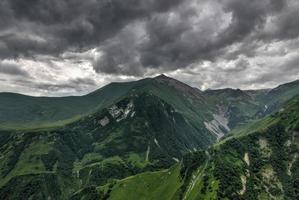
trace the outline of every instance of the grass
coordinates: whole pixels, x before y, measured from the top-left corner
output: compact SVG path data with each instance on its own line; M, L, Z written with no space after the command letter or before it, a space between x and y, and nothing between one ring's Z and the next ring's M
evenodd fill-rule
M239 126L229 132L228 135L230 135L230 137L225 138L212 146L217 147L218 147L231 139L234 138L244 137L244 136L248 135L257 131L262 131L273 124L277 123L278 121L278 119L270 117L267 117L260 120L255 120L244 126Z
M198 198L199 192L203 186L203 176L207 167L208 162L206 162L206 164L195 171L192 175L191 183L189 183L189 185L183 199L186 200L196 200Z
M72 117L68 119L60 120L52 122L44 122L28 123L22 124L24 123L6 123L0 124L0 130L22 131L26 132L27 131L35 132L46 131L55 130L53 129L61 128L68 124L75 122L86 116L90 115L90 113L88 113L84 115L77 115Z
M109 200L120 200L118 199L127 200L137 199L140 200L170 200L174 198L178 190L182 184L179 176L180 168L179 163L170 169L156 172L148 172L136 175L137 176L128 177L122 180L118 181L112 189Z
M112 103L127 93L137 82L130 82L121 84L113 83L108 85L94 92L84 96L56 97L34 97L10 93L0 93L0 129L11 130L19 129L20 130L45 129L46 128L59 127L75 121L80 118L94 112L94 111L105 107Z
M52 175L57 176L59 187L64 191L63 199L67 199L70 194L84 186L101 185L98 189L110 194L110 199L148 199L175 200L180 197L184 182L181 177L180 170L180 163L167 170L152 172L144 172L144 170L157 170L169 165L169 163L157 162L182 156L183 152L194 147L206 148L216 140L204 127L202 122L209 119L216 110L216 105L206 104L203 99L195 99L164 84L160 84L147 80L121 87L110 86L109 91L106 95L102 95L102 91L96 91L87 97L94 100L88 106L92 107L92 112L85 107L80 107L77 111L65 113L48 112L43 114L39 120L35 111L25 120L15 124L2 123L0 115L0 128L8 129L13 128L18 139L1 134L4 141L9 138L7 145L3 142L0 147L4 152L4 156L0 156L0 166L11 165L12 169L7 176L1 177L0 187L15 177L15 180L22 182L22 175L27 175L34 179L34 177ZM203 167L192 168L195 181L188 184L190 189L186 194L186 200L205 199L216 199L223 181L216 180L214 172L217 168L216 161L210 161ZM240 141L250 134L258 131L262 131L279 120L285 124L292 125L299 121L296 117L298 113L298 101L293 101L284 111L259 121L253 121L244 128L236 128L231 133ZM126 105L125 99L134 99L135 117L117 123L111 120L109 125L104 128L99 126L96 122L109 112L105 109L101 111L100 106L110 105L117 102ZM230 142L230 137L212 147L225 164L230 165L225 170L232 168L243 169L244 163L242 159L245 152L235 151L234 141ZM54 166L52 171L47 171L39 157L54 149L58 156L58 160L52 159ZM242 116L253 116L254 105L237 104ZM146 162L144 156L147 145L150 145L150 161ZM10 154L17 155L17 162L11 162ZM76 103L68 107L68 109L76 109ZM127 89L134 86L139 86L133 91ZM18 144L19 138L21 142L26 140L23 146ZM31 134L35 136L28 139L26 136ZM16 149L22 154L14 154ZM155 144L154 139L158 141L159 145ZM18 116L25 115L21 111ZM67 105L66 101L60 105ZM236 175L239 179L239 170ZM116 87L118 91L113 94ZM14 109L18 111L21 106ZM254 147L254 142L249 144ZM231 184L230 179L226 183ZM207 185L203 184L206 179ZM27 119L35 118L31 121ZM49 109L53 109L45 105Z
M204 175L208 176L208 181L207 181L209 184L208 188L204 188L204 184L203 177L196 182L193 189L189 194L189 195L184 198L184 200L199 200L197 199L208 200L217 199L217 193L219 186L219 181L217 180L213 177L211 169L207 169L203 172L204 174Z
M39 157L43 154L46 154L51 148L52 147L48 144L40 142L38 142L33 145L32 144L27 147L22 153L17 163L12 171L5 177L0 180L0 187L4 185L8 181L12 178L18 176L29 174L52 173L46 171L42 162Z
M145 162L144 155L142 158L139 154L135 153L129 153L129 155L127 159L127 161L131 163L135 166L139 168L143 168L148 164L150 163L146 161Z

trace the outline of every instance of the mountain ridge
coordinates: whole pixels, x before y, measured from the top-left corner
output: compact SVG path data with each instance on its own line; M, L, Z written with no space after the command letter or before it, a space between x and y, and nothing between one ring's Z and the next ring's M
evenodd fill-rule
M267 118L272 118L255 130L247 134L235 135L209 148L208 150L196 152L185 156L181 162L174 165L167 170L143 173L102 186L96 187L92 186L86 191L81 191L75 194L71 199L80 199L86 197L92 200L93 194L97 195L98 199L107 197L112 200L117 199L131 199L140 198L161 200L167 198L175 200L218 199L240 199L244 200L287 199L294 199L298 198L299 162L298 158L299 152L299 118L298 114L299 102L299 95L286 102L282 110ZM94 191L88 194L87 191ZM109 190L104 189L109 186ZM149 189L146 185L150 185Z
M208 155L202 155L209 147L225 138L230 137L231 130L239 127L243 128L248 124L273 113L294 96L299 94L299 85L293 83L291 87L286 86L273 95L266 96L263 92L251 92L250 98L244 91L232 89L202 92L185 84L168 77L160 77L125 83L112 83L86 96L75 98L71 97L59 98L32 98L22 97L14 99L0 97L0 122L1 126L0 133L0 197L6 199L18 199L21 195L25 198L45 199L49 197L53 199L67 199L80 190L91 191L96 194L98 190L93 186L106 187L109 191L116 180L122 180L142 173L153 174L157 173L172 179L176 181L175 188L188 189L186 181L178 180L166 174L186 174L181 177L189 180L191 171ZM3 125L3 120L15 123L8 126ZM190 153L198 159L194 161L191 157L184 157ZM180 166L181 160L185 160L185 167ZM13 195L13 187L19 188ZM264 109L265 105L269 105L269 109ZM172 195L177 193L171 190Z
M177 90L188 93L192 96L201 100L202 102L207 101L205 94L220 92L225 93L226 90L232 91L247 92L237 89L222 89L201 91L186 84L164 75L161 75L156 77L143 79L136 81L120 83L120 82L111 83L86 95L80 96L56 97L35 97L13 93L0 93L0 100L2 107L0 107L6 114L5 119L9 118L10 114L10 110L8 108L12 107L17 109L19 107L23 109L30 108L30 114L22 114L22 116L30 116L33 112L38 112L34 118L40 118L40 113L47 112L42 109L50 109L49 114L55 119L55 115L57 115L57 120L66 120L79 115L86 114L97 108L104 107L110 101L112 102L123 95L127 93L135 87L141 87L147 84L152 84L153 81L163 84L167 84L170 86L176 87ZM58 107L56 113L51 113L51 109L53 110L49 104L53 102L54 103L53 107ZM298 80L288 83L285 86L292 85L298 85ZM1 112L0 114L0 125L6 121L1 118ZM29 101L35 101L32 106ZM35 121L31 117L30 122ZM64 113L59 114L61 109ZM13 113L11 115L17 116L17 114ZM28 105L23 103L28 101ZM258 95L260 99L262 95ZM285 85L277 87L279 88ZM108 94L112 92L114 94ZM65 103L64 101L69 101Z

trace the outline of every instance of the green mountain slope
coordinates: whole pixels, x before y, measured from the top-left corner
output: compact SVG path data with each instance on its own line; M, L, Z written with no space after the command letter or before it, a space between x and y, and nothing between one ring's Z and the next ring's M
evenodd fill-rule
M185 153L197 149L205 149L216 140L216 136L203 127L202 123L196 123L195 119L200 122L202 116L197 114L193 109L192 105L177 89L156 80L152 80L144 85L140 84L128 93L106 107L84 116L74 122L61 126L48 128L42 127L31 129L7 130L1 131L1 143L0 147L1 155L0 169L1 174L0 185L1 197L14 200L16 196L10 195L13 185L21 189L15 195L27 195L33 198L40 198L40 195L47 195L51 198L58 199L64 199L79 189L93 185L102 185L114 179L119 179L146 171L151 171L166 168L179 161ZM188 100L195 102L193 106L200 106L204 103L201 96L193 96ZM47 189L47 183L56 185L57 190L53 191ZM51 176L50 183L45 180L47 176ZM176 100L166 102L167 97ZM31 187L32 183L39 186ZM28 194L27 187L31 188ZM42 189L39 185L45 185Z
M246 91L230 89L210 90L203 92L171 78L162 75L151 79L145 79L138 81L123 83L112 83L94 92L84 96L56 97L32 97L18 94L8 93L0 93L0 129L32 129L62 126L75 121L87 115L91 114L112 104L136 90L150 92L170 104L189 118L199 123L219 138L231 129L255 119L262 117L275 111L286 101L299 93L299 82L297 81L282 85L272 90Z
M69 123L81 117L98 109L103 108L127 93L135 85L141 84L142 81L135 81L137 82L121 83L112 83L94 92L84 96L56 97L32 97L18 94L8 93L0 93L0 128L5 129L16 129L14 128L24 129L40 127L59 126Z
M268 118L268 123L260 123L258 128L250 133L234 136L216 145L210 150L211 158L204 174L203 178L198 179L198 184L204 183L206 187L192 188L191 191L202 190L194 196L186 199L208 199L211 192L221 199L298 199L299 161L298 157L299 149L299 139L298 135L299 127L299 98L297 97L288 103L283 110ZM218 182L217 187L213 187L215 182Z
M163 197L171 199L191 199L198 196L198 192L192 188L202 187L202 177L207 184L211 182L211 192L201 192L208 197L216 197L222 189L220 178L214 174L217 160L217 147L207 152L202 151L195 153L199 150L206 150L233 128L238 126L242 131L238 132L241 138L248 134L240 126L265 115L258 113L267 101L266 95L273 94L267 91L245 91L229 89L203 92L171 78L162 75L155 78L126 83L113 83L86 96L57 98L33 97L4 93L0 94L0 132L0 199L66 199L73 198L78 199L101 198L105 199L109 198L116 199L126 195L128 190L133 190L136 184L145 183L139 191L133 194L142 199ZM276 108L297 93L297 82L289 90L289 86L284 86L281 95L288 94L286 99L277 94L271 100L278 103ZM260 130L261 126L266 127L279 121L281 117L267 118L258 125L246 126L250 130ZM227 138L219 142L219 146L226 144L232 139ZM291 110L296 106L291 106L285 110ZM219 159L227 156L219 154ZM173 165L171 169L165 170Z
M266 114L274 112L279 110L282 104L291 98L296 95L298 95L299 87L299 80L297 80L295 81L278 86L278 87L271 90L264 96L262 97L262 101L263 101L266 107L265 108L264 114Z
M218 109L222 111L224 117L227 118L229 127L232 128L236 127L238 125L246 123L251 120L255 118L255 115L262 105L257 99L256 97L244 91L237 89L221 89L219 90L209 90L205 92L209 102L215 105L219 108Z
M83 190L75 194L71 199L92 199L96 194L99 199L152 199L185 199L189 200L204 199L259 199L263 200L268 199L298 199L299 189L298 185L299 175L299 97L293 99L285 106L283 110L269 117L270 123L266 123L257 130L247 134L236 135L212 147L208 151L193 153L185 156L182 162L167 170L150 173L144 173L118 181L109 184L105 186L93 188L94 193L87 193Z
M281 85L273 89L261 90L250 90L230 89L208 90L203 93L209 103L210 104L214 104L228 121L228 127L231 129L244 125L250 122L263 117L274 112L278 111L283 104L290 99L295 96L299 94L299 80Z

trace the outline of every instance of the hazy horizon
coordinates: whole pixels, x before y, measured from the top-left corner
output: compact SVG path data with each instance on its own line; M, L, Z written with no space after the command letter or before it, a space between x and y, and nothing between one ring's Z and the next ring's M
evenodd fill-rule
M18 94L35 97L59 97L78 96L82 96L87 95L100 89L112 83L124 83L128 82L137 81L147 78L153 78L157 76L150 76L152 77L147 77L140 79L133 80L127 81L115 81L111 82L92 90L83 92L80 94L75 94L55 95L45 95L41 94L41 95L28 94L20 92L1 91L0 90L0 94L3 93L13 93ZM231 87L213 88L208 88L203 90L198 87L190 85L184 82L177 79L175 79L190 86L198 89L202 91L212 90L231 89L239 89L243 91L260 90L270 90L282 85L296 81L298 81L299 79L294 80L287 82L282 83L274 86L274 87L263 88L251 89L235 88ZM174 78L165 74L162 75L166 75L167 77Z

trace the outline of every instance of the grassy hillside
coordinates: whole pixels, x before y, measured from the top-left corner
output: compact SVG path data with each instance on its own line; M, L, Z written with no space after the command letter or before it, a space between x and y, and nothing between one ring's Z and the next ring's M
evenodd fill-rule
M18 94L8 93L0 93L0 128L5 129L27 129L41 127L50 127L61 126L76 120L89 113L91 113L98 109L105 107L125 94L136 84L140 82L131 82L129 83L112 83L92 93L85 96L63 97L32 97Z
M0 140L0 199L106 199L132 198L147 199L193 199L242 198L251 193L250 187L259 188L258 192L267 190L264 196L274 196L270 182L279 180L279 185L273 189L281 196L294 197L294 186L287 185L287 181L296 184L296 172L297 146L298 97L291 101L279 112L261 120L257 120L267 112L259 113L264 106L265 95L273 94L267 91L244 91L231 89L203 92L168 77L160 76L156 78L127 83L113 83L86 96L58 98L32 97L10 94L0 94L0 101ZM275 179L260 181L264 168L258 168L253 164L247 165L248 158L253 163L258 162L259 167L271 165L270 173L281 173ZM277 95L270 100L282 103L296 94L296 82L287 93L289 86L285 86L281 94L288 94L288 98L282 98ZM289 164L288 170L275 168L276 156L287 156L285 163L279 165ZM276 153L265 158L261 155L265 144L270 145L270 151ZM212 145L234 127L238 127L232 132L236 135L227 134L218 144L206 151ZM281 154L277 152L277 145L283 145L287 142L288 144ZM244 190L244 178L248 184L262 183L252 186L248 185L243 193L234 192ZM260 135L264 135L262 138L259 147ZM222 171L228 175L222 176ZM135 188L134 193L130 192ZM136 189L137 184L140 188Z
M136 175L136 176L127 178L116 182L114 186L112 187L112 191L109 199L113 200L124 199L143 199L170 200L176 198L177 191L180 187L182 183L179 178L180 173L180 169L178 165L175 166L168 170L161 171L155 172L148 172Z
M64 199L79 189L95 185L103 185L111 181L123 178L143 172L166 168L179 161L186 152L207 148L217 138L206 130L198 131L199 127L188 122L186 117L172 106L157 96L139 89L114 104L62 127L28 130L0 131L1 142L0 147L1 155L0 170L1 174L0 185L0 198L13 199L26 195L38 198L42 194L57 199ZM39 185L46 184L55 184L59 191L48 191L47 186L41 188L37 186L31 187L32 183ZM20 190L12 196L11 192L16 185ZM54 178L48 183L45 178L49 175ZM26 187L32 188L27 191Z
M297 95L298 95L299 87L299 80L297 80L295 81L278 86L278 87L271 90L264 96L263 95L262 100L267 107L265 114L266 114L278 111L283 104L291 98Z
M229 120L228 126L232 128L240 123L244 123L258 115L264 116L275 111L286 101L294 96L299 94L299 82L297 81L285 84L271 90L246 91L230 89L210 90L203 92L168 77L163 75L150 79L145 79L138 81L123 83L112 83L96 91L84 96L56 97L34 97L11 93L0 93L0 128L5 129L25 129L43 127L50 127L61 126L79 119L84 116L94 112L99 109L106 107L134 90L143 90L147 92L151 92L187 114L193 119L195 115L203 118L212 114L224 114Z
M189 199L262 199L298 199L299 161L298 157L299 149L299 96L289 101L281 111L261 121L254 123L252 131L247 127L244 131L240 131L238 135L232 136L217 144L209 150L211 157L203 175L197 182L198 187L193 187L193 193L197 196ZM198 173L195 170L194 174Z
M298 185L299 176L299 98L298 96L287 103L283 109L267 119L255 126L255 129L248 133L240 132L239 135L233 136L215 145L205 152L197 152L186 155L180 164L177 164L168 170L150 173L144 173L115 182L103 187L97 187L94 193L100 199L185 199L189 200L204 199L239 199L254 200L258 199L262 200L269 199L298 199L299 189ZM80 191L73 196L73 199L92 199L91 195L87 198L87 193Z
M299 94L299 80L281 85L273 89L259 90L250 90L244 91L237 89L230 89L208 90L203 93L209 103L217 106L221 110L223 110L225 117L229 120L228 126L232 129L237 127L241 127L247 124L264 117L272 113L277 112L284 103L289 100L293 97Z

